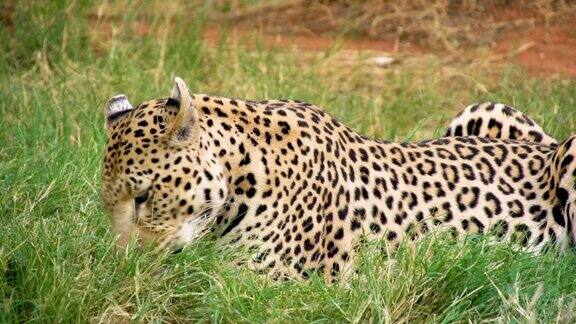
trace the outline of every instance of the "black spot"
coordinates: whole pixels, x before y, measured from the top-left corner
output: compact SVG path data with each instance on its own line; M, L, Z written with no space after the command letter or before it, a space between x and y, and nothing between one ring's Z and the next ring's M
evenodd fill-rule
M141 129L139 129L134 132L134 136L138 138L140 137L144 137L145 135L143 130Z
M568 191L563 188L559 188L556 190L556 194L559 200L561 206L565 206L567 202L568 198Z
M168 98L166 102L166 106L172 106L179 107L180 105L180 101L176 99L169 97L171 98Z
M565 219L564 215L562 211L562 207L559 205L555 205L552 211L555 222L559 225L563 227L565 227L566 226Z
M314 249L314 244L309 240L311 239L306 239L304 242L304 248L306 251L310 251Z
M237 226L239 225L239 224L243 219L245 217L248 210L248 206L246 204L242 203L238 208L238 210L237 214L231 221L223 232L222 231L221 237L227 234L228 233Z
M461 125L458 125L455 130L454 132L454 136L462 136L463 134L463 129Z
M348 212L348 209L347 208L343 208L338 211L338 215L340 220L345 220L347 216Z
M335 239L340 240L344 237L344 232L343 228L339 228L336 232L334 236Z
M266 211L267 208L268 210L268 206L264 205L260 205L260 207L259 205L257 210L256 208L256 216L260 215L261 214Z

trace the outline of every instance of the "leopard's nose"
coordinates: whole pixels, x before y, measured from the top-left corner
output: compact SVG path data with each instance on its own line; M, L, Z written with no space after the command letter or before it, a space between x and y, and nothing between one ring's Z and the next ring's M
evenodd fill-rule
M180 247L178 248L174 250L173 250L171 254L176 255L174 254L179 254L183 249L184 248Z

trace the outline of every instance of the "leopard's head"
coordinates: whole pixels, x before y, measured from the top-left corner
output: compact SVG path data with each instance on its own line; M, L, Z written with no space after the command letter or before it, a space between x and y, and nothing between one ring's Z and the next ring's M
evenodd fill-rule
M108 100L105 111L107 142L104 153L103 170L103 200L115 230L119 236L118 245L125 248L134 234L140 244L150 242L159 249L166 248L177 249L190 242L206 230L214 216L226 201L227 189L223 176L223 169L208 145L197 109L184 81L176 77L176 84L169 98L145 101L134 109L125 95L117 95Z

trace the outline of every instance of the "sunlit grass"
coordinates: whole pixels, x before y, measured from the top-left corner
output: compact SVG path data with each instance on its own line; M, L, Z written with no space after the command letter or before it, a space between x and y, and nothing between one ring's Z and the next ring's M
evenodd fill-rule
M304 59L297 50L246 50L240 46L223 43L217 48L206 48L199 39L202 22L179 18L168 22L161 12L149 12L150 32L139 36L130 27L144 10L137 2L126 2L130 14L125 20L106 22L115 32L102 39L89 37L94 21L85 19L101 5L81 2L56 2L49 6L32 5L19 6L13 26L3 26L0 80L0 321L54 321L222 321L227 322L436 321L519 320L570 321L576 294L576 256L532 255L515 252L505 245L491 246L478 237L459 242L431 237L415 247L402 248L392 261L366 247L358 265L360 272L345 285L327 285L318 277L306 282L272 283L244 269L229 266L233 251L220 251L209 241L200 242L173 256L115 252L106 216L100 205L100 163L104 142L102 106L108 96L125 92L133 103L169 94L175 74L185 78L192 91L242 98L292 98L315 102L359 131L372 137L406 140L440 135L449 118L469 100L497 100L520 106L560 140L574 132L576 85L572 82L525 79L515 68L498 77L481 80L488 86L488 93L442 78L442 72L435 65L372 74L363 67L340 64L331 50L317 57Z

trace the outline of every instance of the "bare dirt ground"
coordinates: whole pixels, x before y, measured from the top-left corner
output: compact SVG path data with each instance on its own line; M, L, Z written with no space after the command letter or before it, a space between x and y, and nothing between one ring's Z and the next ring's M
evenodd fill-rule
M535 0L529 1L522 0L448 1L409 0L397 1L359 1L288 0L280 2L263 2L250 6L243 6L237 2L227 12L215 16L213 21L225 22L233 29L228 35L231 41L239 41L249 46L253 45L256 30L264 47L282 49L296 47L303 51L322 51L336 46L349 51L370 51L393 57L415 58L432 55L443 59L448 64L456 64L461 68L469 64L489 68L497 64L512 62L524 68L529 76L576 78L576 1ZM218 28L210 28L204 34L204 39L209 43L214 43L222 38ZM347 38L333 37L342 33L355 36Z
M268 32L243 28L234 28L228 36L234 41L239 40L246 41L248 46L253 46L254 39L253 38L255 31L261 36L261 41L266 48L290 48L294 46L301 50L310 51L323 51L338 45L342 49L363 51L365 50L394 53L402 52L405 53L422 53L425 51L419 46L408 43L402 43L392 38L388 39L356 38L346 38L340 39L328 36L316 35L294 35ZM219 29L214 27L206 30L203 35L203 39L210 44L215 44L220 40L223 35Z
M532 44L531 47L520 53L513 58L521 66L531 75L543 76L550 75L561 75L572 78L576 78L576 20L571 25L548 27L535 27L525 32L507 32L500 36L496 42L494 51L501 53L512 51L515 44L521 43Z
M531 76L576 78L576 19L570 24L564 24L560 26L533 26L521 31L516 30L504 32L496 36L492 44L488 45L487 52L488 56L504 59L520 65ZM356 51L372 51L386 53L390 55L415 56L428 54L445 55L454 55L441 50L435 50L415 44L400 41L391 36L387 39L357 38L346 38L342 39L319 35L293 35L258 31L260 40L265 48L289 49L294 47L306 51L322 51L337 46L342 49ZM234 28L227 35L229 41L240 41L249 46L254 46L254 38L255 30L246 28ZM213 45L219 42L224 34L217 28L208 28L203 35L203 39L209 44ZM479 48L469 48L463 50L456 55L460 58L473 59Z

